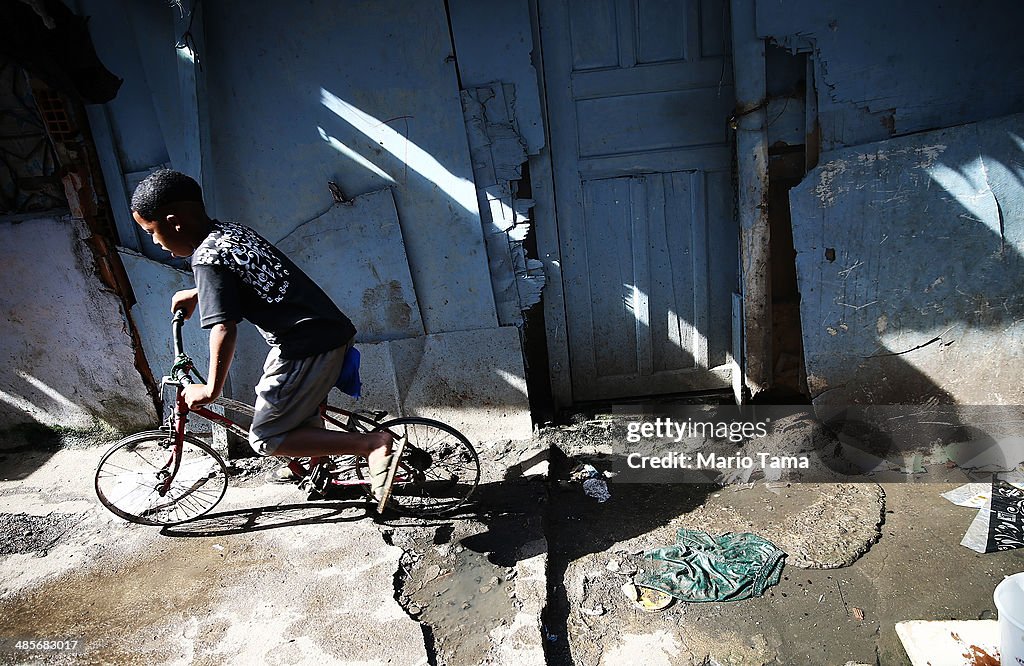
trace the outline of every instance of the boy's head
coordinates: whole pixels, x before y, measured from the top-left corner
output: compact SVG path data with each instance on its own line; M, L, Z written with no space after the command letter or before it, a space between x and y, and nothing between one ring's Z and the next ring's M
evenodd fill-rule
M204 207L201 188L195 180L185 174L167 169L162 169L151 174L138 185L132 197L131 207L134 220L150 235L155 243L176 257L190 256L208 232L210 222Z

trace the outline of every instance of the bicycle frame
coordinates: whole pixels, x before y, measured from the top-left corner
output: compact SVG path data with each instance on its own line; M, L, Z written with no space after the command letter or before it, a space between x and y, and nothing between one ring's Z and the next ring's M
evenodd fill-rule
M187 427L188 415L192 414L223 427L238 437L248 438L248 430L231 419L204 406L189 408L183 397L182 384L166 377L166 383L177 385L174 426L174 438L175 452L179 452ZM367 432L380 428L380 424L374 419L355 412L323 403L320 407L320 415L325 421L341 430L349 432ZM304 477L321 461L321 457L309 458L308 468L295 458L287 458L287 466L299 476ZM243 403L228 399L218 398L213 404L244 413L252 413L252 407ZM369 485L369 481L364 479L336 479L334 485L345 486L360 486ZM167 481L168 485L177 471L178 454L173 456L175 467Z
M208 405L190 408L184 396L188 385L206 382L182 347L181 331L185 316L179 310L173 318L175 361L168 376L162 378L161 387L174 386L173 410L160 428L124 437L108 449L97 464L94 483L99 502L119 517L143 525L172 525L207 514L223 497L228 487L231 473L221 454L188 430L190 413L247 440L249 427L234 414L254 416L254 407L222 396ZM452 427L434 419L414 416L384 420L388 412L344 409L323 403L318 409L324 426L357 435L386 432L401 440L397 472L389 467L390 484L406 486L397 510L408 515L440 515L462 506L478 485L480 476L479 456L467 438ZM327 497L329 489L357 485L369 497L368 461L361 455L333 454L307 458L282 458L301 480L298 487L310 493L310 498ZM358 446L340 446L327 451L364 450Z
M179 310L172 319L173 338L176 361L171 371L172 376L163 378L163 385L176 385L176 394L174 416L174 452L168 464L174 463L174 468L165 484L164 493L177 471L189 413L191 413L223 427L242 439L248 439L248 430L231 419L204 406L192 409L185 402L182 389L190 380L193 373L203 384L206 380L196 371L191 359L183 350L182 331L184 312ZM346 432L367 433L381 428L379 421L387 412L369 412L370 416L330 405L325 402L320 405L319 414L324 421ZM297 475L306 478L324 457L309 458L308 468L295 458L286 458L288 467ZM255 408L244 403L219 396L212 404L251 416ZM370 486L368 479L340 479L334 478L331 485L342 486ZM403 464L400 468L401 472L396 476L395 483L401 483L407 480L408 468Z

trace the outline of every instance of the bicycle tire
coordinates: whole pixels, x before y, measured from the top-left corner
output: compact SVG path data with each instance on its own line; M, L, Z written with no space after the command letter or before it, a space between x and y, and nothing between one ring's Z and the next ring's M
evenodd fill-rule
M403 467L399 470L389 503L388 508L404 515L420 517L440 516L453 512L464 505L475 491L480 479L480 466L477 452L467 438L454 428L437 420L420 417L404 417L382 422L377 429L406 435L407 443L402 457ZM361 478L368 478L365 459L361 459L355 473ZM369 494L369 486L364 488Z
M172 455L174 435L166 431L154 430L135 434L118 441L105 452L96 467L94 487L101 504L117 516L133 523L154 526L170 526L196 519L213 509L223 497L228 485L227 468L222 458L211 447L194 437L185 435L181 451L181 462L163 495L159 487L165 484L168 473L165 469Z

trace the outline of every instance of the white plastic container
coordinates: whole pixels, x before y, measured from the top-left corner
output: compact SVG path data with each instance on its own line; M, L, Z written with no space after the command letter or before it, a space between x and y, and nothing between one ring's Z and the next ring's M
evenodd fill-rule
M998 613L998 621L1000 633L1001 666L1024 666L1024 571L1007 577L996 587L994 594L994 600Z

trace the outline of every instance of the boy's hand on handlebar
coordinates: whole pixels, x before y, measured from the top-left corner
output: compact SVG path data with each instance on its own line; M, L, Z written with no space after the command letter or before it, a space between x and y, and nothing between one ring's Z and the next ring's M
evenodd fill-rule
M217 396L213 391L211 386L207 384L191 384L183 388L183 398L190 409L194 409L200 406L208 404L214 401Z
M176 292L172 297L171 312L173 313L179 310L184 311L186 320L191 317L198 303L198 290L195 288Z

